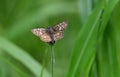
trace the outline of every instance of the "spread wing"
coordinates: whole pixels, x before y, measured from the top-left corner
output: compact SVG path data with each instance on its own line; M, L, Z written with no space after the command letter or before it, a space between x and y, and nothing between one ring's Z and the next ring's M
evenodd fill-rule
M32 33L39 37L42 41L46 42L50 42L51 40L51 39L47 30L48 29L42 28L35 28L37 29L32 29Z
M53 26L54 32L53 37L55 41L59 40L59 39L63 38L64 32L65 28L66 30L67 24L66 22L61 22L63 23L60 23L54 27Z

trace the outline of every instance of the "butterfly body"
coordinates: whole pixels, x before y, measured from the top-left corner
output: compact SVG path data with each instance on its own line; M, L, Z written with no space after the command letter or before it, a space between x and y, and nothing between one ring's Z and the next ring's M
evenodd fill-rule
M54 29L51 27L46 28L48 29L49 37L50 35L51 41L50 40L49 44L52 45L55 43L54 37L53 39L54 34L53 36L54 32Z
M41 40L45 42L47 42L52 45L56 42L55 41L59 40L59 39L63 38L64 32L65 28L66 30L67 24L66 22L61 22L63 23L60 23L57 25L53 27L44 28L40 28L32 29L32 33L39 37L40 37Z

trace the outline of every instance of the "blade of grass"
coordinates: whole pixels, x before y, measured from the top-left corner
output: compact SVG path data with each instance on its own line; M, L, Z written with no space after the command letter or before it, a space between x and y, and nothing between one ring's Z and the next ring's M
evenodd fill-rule
M88 68L85 67L88 65L89 60L93 59L94 55L92 54L95 54L95 50L96 46L95 48L96 40L96 35L98 28L98 24L97 24L99 21L100 16L103 5L103 3L104 2L100 1L99 0L98 5L93 12L86 23L85 24L81 30L81 32L79 34L78 40L76 42L73 52L71 62L70 68L68 73L68 77L81 77L85 75L85 77L89 76L88 75L87 70Z
M102 38L102 36L104 32L108 21L113 10L115 6L119 1L120 0L109 0L107 4L106 5L105 11L103 15L103 22L101 27L100 34L101 40Z
M19 73L21 73L19 74L23 77L29 77L29 75L24 72L15 65L9 60L1 54L0 55L0 59L7 63L8 64ZM2 51L1 50L1 52L2 52Z
M107 4L106 3L105 13L104 13L102 21L103 21L102 24L100 32L100 33L99 37L100 35L99 43L100 41L100 46L103 45L105 46L103 48L103 46L100 48L98 49L101 49L98 54L99 54L99 58L98 56L99 60L98 58L99 62L98 61L99 65L98 69L99 73L99 76L104 77L108 77L106 76L113 77L119 77L119 74L118 73L120 70L116 68L117 69L111 69L111 67L114 68L115 66L119 68L119 65L117 61L116 60L118 58L114 57L113 56L112 60L111 59L111 58L113 55L112 54L110 58L110 54L108 57L108 54L112 53L117 56L116 54L116 50L112 50L116 48L111 44L115 44L111 42L114 40L110 40L108 37L104 38L103 37L103 33L104 33L106 28L106 24L107 24L113 9L114 9L115 5L117 4L119 0L115 0L113 1L109 0ZM110 61L112 61L111 64L112 62L114 64L114 60L116 64L116 65L112 65L111 66ZM103 41L107 43L108 44L103 43ZM112 72L115 71L116 71L116 73ZM109 34L108 32L107 34ZM109 39L106 39L107 38Z
M44 58L42 68L40 75L40 77L43 77L44 69L46 61L47 53L49 51L46 50L44 54Z
M15 45L9 41L2 37L0 37L0 49L4 50L4 51L14 58L19 61L23 64L25 65L23 66L25 66L37 77L41 76L40 75L40 72L42 68L42 66L34 59L27 53L23 50ZM42 77L49 77L49 75L47 71L45 69L44 72L44 76Z
M116 48L115 41L114 36L115 38L113 29L114 28L110 29L110 24L109 27L106 27L107 32L106 30L105 33L102 43L102 46L100 47L101 51L99 52L100 64L99 69L100 67L100 73L102 77L119 77L120 76L119 71L120 73L119 61L117 57L118 54L116 50ZM112 29L112 33L111 31Z

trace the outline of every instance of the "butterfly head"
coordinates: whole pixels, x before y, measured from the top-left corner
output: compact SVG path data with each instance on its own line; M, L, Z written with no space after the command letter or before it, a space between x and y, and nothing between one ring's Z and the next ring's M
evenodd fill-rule
M54 45L55 44L55 40L53 40L49 42L50 45Z

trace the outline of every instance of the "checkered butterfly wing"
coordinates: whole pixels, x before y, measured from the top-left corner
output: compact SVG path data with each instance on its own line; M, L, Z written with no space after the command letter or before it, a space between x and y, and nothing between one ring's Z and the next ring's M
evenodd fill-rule
M46 42L50 42L51 40L51 38L49 34L47 29L43 28L35 28L37 29L32 29L32 33L39 37L42 41Z
M63 38L64 32L65 28L66 30L67 24L66 22L61 22L63 23L60 23L54 27L53 28L54 32L53 37L54 40L56 41Z

